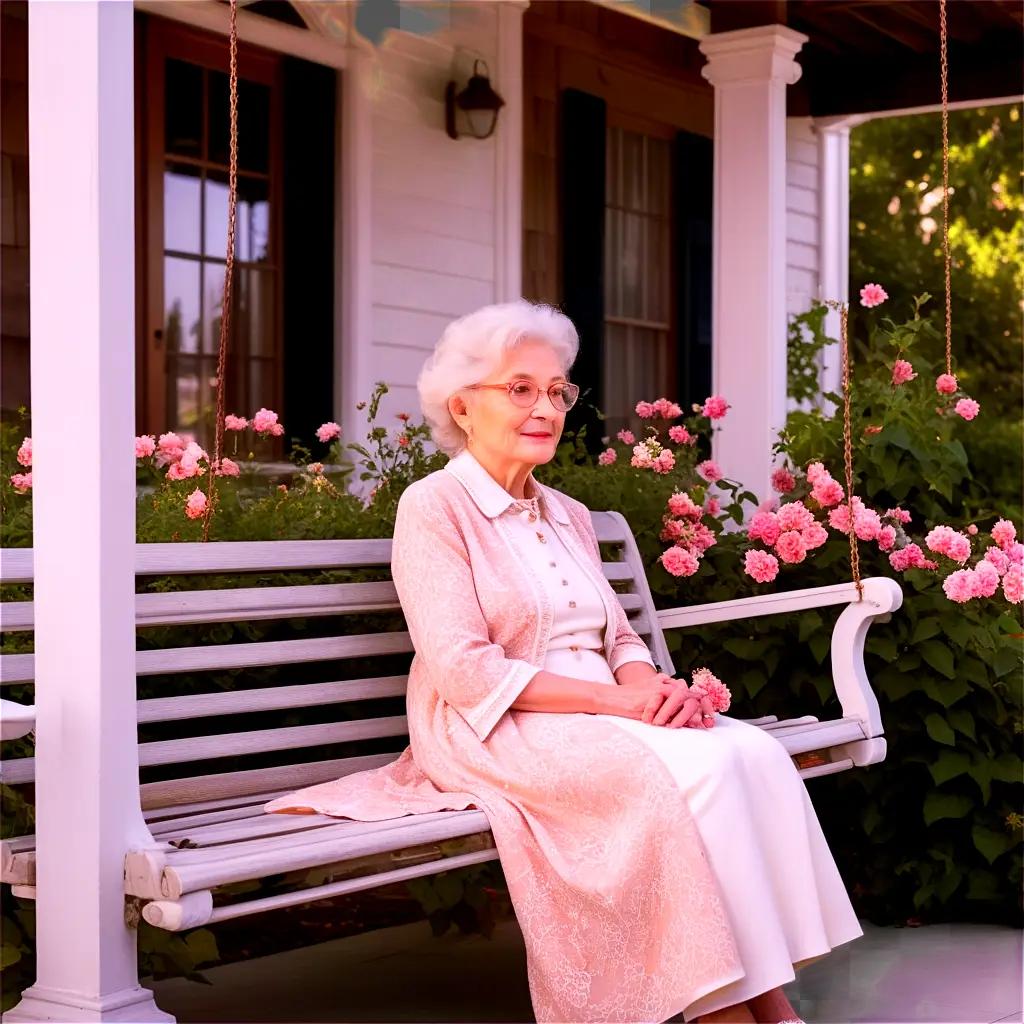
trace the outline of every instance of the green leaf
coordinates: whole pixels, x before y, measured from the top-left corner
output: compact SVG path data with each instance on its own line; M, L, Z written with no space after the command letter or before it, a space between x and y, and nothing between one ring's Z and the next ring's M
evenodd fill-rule
M215 936L209 929L203 928L192 932L185 939L185 943L192 955L195 964L218 961L220 956Z
M881 821L882 816L877 803L872 801L865 806L861 816L862 820L862 825L866 833L870 835Z
M991 761L991 774L993 779L1004 782L1018 784L1024 780L1024 763L1016 753L1006 752Z
M830 651L831 643L831 635L823 631L820 631L812 636L809 641L809 647L812 654L818 663L822 664Z
M823 627L823 620L820 614L814 611L804 613L799 617L798 638L801 643L805 643L819 630Z
M924 641L933 637L942 632L942 627L936 617L930 617L919 620L912 634L910 639L912 643L916 643Z
M953 731L950 727L945 718L934 712L925 717L925 724L928 734L933 741L951 746L955 745L955 737Z
M983 869L972 869L969 874L969 883L966 895L968 899L987 901L996 899L999 895L999 881L993 872Z
M971 763L966 754L956 751L942 750L935 761L928 765L929 770L936 785L940 785L968 771Z
M875 636L869 635L865 645L865 649L868 653L877 655L890 662L895 661L898 656L899 652L896 642L892 637L882 636Z
M723 643L723 647L731 653L745 660L757 660L763 658L767 647L767 641L744 638L728 638Z
M930 677L926 677L923 683L923 688L927 695L945 708L949 708L958 701L971 692L970 686L961 679L945 680Z
M937 640L928 640L918 645L921 655L927 664L951 679L955 677L954 661L953 654L945 644Z
M993 661L993 668L998 679L1020 666L1022 659L1018 643L1005 643L997 648Z
M985 857L990 865L1000 856L1014 845L1014 838L1008 833L995 831L976 824L972 829L972 836L975 846Z
M8 944L3 944L0 948L0 970L20 961L22 955L20 950L15 946Z
M962 734L967 736L972 740L976 741L975 724L974 714L965 708L950 711L947 715L947 719L954 729Z
M974 803L968 796L931 791L926 795L923 808L923 817L926 825L930 825L939 820L946 818L960 818L969 813L974 807Z

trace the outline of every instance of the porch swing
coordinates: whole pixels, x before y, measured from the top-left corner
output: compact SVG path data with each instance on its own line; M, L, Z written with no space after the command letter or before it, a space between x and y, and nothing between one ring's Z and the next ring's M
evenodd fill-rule
M199 733L136 743L140 769L162 768L160 778L140 784L139 802L153 842L126 851L124 877L128 920L177 931L498 859L486 814L478 809L411 815L371 822L312 815L265 814L263 804L300 788L390 763L408 740L405 715L371 717L216 733L209 720L250 712L286 712L405 696L406 675L376 674L364 678L191 693L138 700L139 724L195 721ZM903 601L900 586L888 577L861 578L856 534L850 529L851 581L830 586L680 608L656 610L634 536L624 516L613 510L591 513L599 542L614 546L619 557L602 565L635 629L647 642L659 669L674 674L664 630L842 606L831 636L831 669L842 717L823 721L811 715L781 720L775 716L742 720L763 728L783 744L804 780L881 762L887 756L883 725L863 661L865 637L872 623L887 620ZM401 611L391 581L267 587L255 580L248 588L136 594L136 624L141 628ZM209 515L203 523L204 542L137 545L137 576L319 571L390 566L391 540L377 539L208 543ZM283 668L351 658L362 661L414 652L408 632L376 632L311 638L141 650L135 663L138 676ZM217 424L207 504L214 508L216 482L212 468L222 455L224 409L224 372L231 306L237 173L237 0L230 0L230 155L228 236L217 376ZM36 836L26 835L2 842L0 879L22 897L35 898ZM213 905L213 893L227 886L280 875L300 885L315 868L331 880L289 892ZM947 370L950 362L946 49L945 0L940 0L941 31ZM853 481L847 308L832 302L840 312L845 476L848 506L852 503ZM32 583L32 552L5 553L2 583ZM0 655L3 681L24 684L33 680L33 655ZM4 761L3 782L13 786L34 783L34 759L27 756ZM32 602L3 605L3 630L32 630ZM398 751L350 756L344 744L383 737L400 743ZM190 763L230 758L227 771L187 774ZM29 714L5 734L23 736L33 728ZM280 763L266 767L267 752L281 753Z

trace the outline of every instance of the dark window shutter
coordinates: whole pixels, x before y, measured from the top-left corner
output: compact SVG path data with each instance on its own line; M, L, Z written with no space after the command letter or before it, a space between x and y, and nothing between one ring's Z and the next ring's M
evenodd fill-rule
M679 349L677 392L685 411L694 402L703 402L711 390L711 237L713 170L713 143L711 139L681 130L675 137L673 159L674 222L673 227L678 305Z
M336 73L332 69L297 59L283 60L282 176L283 360L283 419L288 437L300 437L307 445L318 425L334 418L334 194Z
M574 89L565 89L561 96L561 117L562 309L574 323L580 336L580 352L569 377L582 388L579 402L568 415L566 425L572 431L587 425L586 447L592 452L600 451L604 427L593 409L601 402L601 375L603 343L604 279L603 273L606 135L606 102L599 97Z

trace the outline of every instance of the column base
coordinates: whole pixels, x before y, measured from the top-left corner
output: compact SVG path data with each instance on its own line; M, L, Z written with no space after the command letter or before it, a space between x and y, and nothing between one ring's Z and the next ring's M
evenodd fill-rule
M19 1022L57 1022L61 1024L76 1024L80 1022L130 1022L134 1024L175 1024L176 1017L159 1009L151 990L142 986L111 993L99 999L77 996L71 992L32 985L23 992L21 1001L1 1016L2 1024L15 1024Z

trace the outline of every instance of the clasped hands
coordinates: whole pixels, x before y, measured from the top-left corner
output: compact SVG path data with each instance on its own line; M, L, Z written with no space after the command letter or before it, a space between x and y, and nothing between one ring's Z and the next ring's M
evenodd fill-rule
M697 695L689 696L690 688L686 683L662 672L657 672L642 684L652 690L643 712L642 721L652 724L672 728L688 727L693 728L712 728L714 724L714 712L710 698Z

